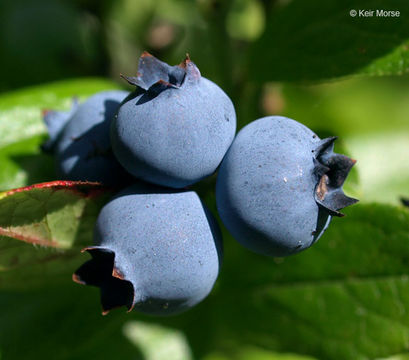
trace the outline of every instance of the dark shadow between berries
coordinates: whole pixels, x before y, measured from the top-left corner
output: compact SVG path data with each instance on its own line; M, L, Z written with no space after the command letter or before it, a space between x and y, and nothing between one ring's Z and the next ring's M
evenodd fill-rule
M203 211L207 219L213 238L218 238L222 239L222 234L216 220L214 218L202 200L200 199L202 205ZM223 244L224 243L220 242L221 243L215 242L218 257L219 269L220 269L222 265L223 253Z

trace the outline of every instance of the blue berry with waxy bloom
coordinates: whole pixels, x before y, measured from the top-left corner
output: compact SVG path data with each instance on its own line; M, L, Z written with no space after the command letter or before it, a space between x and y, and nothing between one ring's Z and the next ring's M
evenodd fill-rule
M358 201L343 194L342 186L355 161L345 156L333 152L335 137L327 138L322 140L308 128L295 120L278 116L271 116L256 120L245 127L239 132L222 163L218 175L216 189L217 208L223 222L235 239L254 252L271 256L287 256L308 248L324 233L333 216L342 216L339 210Z
M53 146L55 150L57 173L62 179L71 180L96 181L100 182L106 185L119 185L124 183L130 177L127 173L120 165L114 156L111 148L109 131L111 122L118 109L121 102L129 93L125 91L113 90L100 92L90 97L83 103L76 106L75 110L70 113L70 118L60 122L64 124Z
M116 307L126 306L129 311L134 310L153 315L169 315L183 312L203 300L210 292L217 278L222 258L222 242L218 225L208 209L203 204L196 193L192 191L179 192L147 184L140 183L127 188L104 206L98 217L94 234L94 245L84 249L93 257L73 274L73 280L82 284L98 286L101 292L101 301L104 314Z
M48 133L49 137L41 146L42 150L46 152L52 152L55 150L55 146L58 141L62 131L70 119L77 109L79 104L77 98L73 98L73 102L71 108L67 111L45 110L43 112L43 120L47 128Z
M221 88L209 80L201 76L200 71L188 56L180 65L170 66L145 52L140 58L137 77L123 77L137 89L127 98L121 106L111 128L111 140L115 156L128 172L140 179L153 183L174 188L181 188L197 182L215 172L234 138L236 127L236 117L234 107L231 101Z

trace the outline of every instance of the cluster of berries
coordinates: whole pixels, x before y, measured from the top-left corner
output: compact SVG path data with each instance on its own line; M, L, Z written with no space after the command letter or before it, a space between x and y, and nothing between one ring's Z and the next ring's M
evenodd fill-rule
M84 249L93 257L74 272L73 279L78 283L100 287L103 312L122 306L155 315L169 315L187 310L205 298L210 292L217 278L222 260L222 238L217 222L196 193L185 188L218 171L216 194L217 206L222 222L237 240L252 251L269 256L284 256L296 253L312 245L325 231L333 215L341 216L338 210L357 201L344 195L342 185L355 160L333 152L334 137L321 140L310 130L296 121L282 117L267 117L254 121L241 130L235 139L236 119L234 107L228 96L215 84L202 76L189 56L178 66L170 66L145 52L140 58L137 77L123 77L137 88L131 93L120 91L107 91L96 94L80 105L75 104L69 112L47 111L44 117L51 137L42 147L55 153L59 176L66 179L95 181L124 188L103 207L98 217L94 233L94 245Z

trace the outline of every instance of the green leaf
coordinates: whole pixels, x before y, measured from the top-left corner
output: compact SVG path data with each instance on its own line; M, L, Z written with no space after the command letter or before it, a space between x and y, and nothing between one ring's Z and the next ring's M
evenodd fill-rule
M153 325L140 321L136 313L129 314L125 311L117 311L115 315L101 316L99 304L95 301L98 296L98 290L94 288L86 288L69 282L65 278L58 286L54 285L40 290L30 290L24 292L0 291L0 307L8 310L1 313L0 318L0 353L7 359L48 359L52 350L52 359L59 360L102 359L165 360L188 360L192 358L190 349L183 334L178 330L157 325Z
M379 358L375 360L408 360L409 358L409 354L407 353L402 353L404 354L399 354L395 355L385 358Z
M193 349L202 356L208 355L209 351L224 354L228 359L238 348L252 346L275 352L287 352L311 355L321 359L369 359L386 357L406 351L409 339L409 212L403 208L371 204L354 206L346 210L347 217L334 219L328 231L313 247L295 256L273 259L249 253L227 236L224 266L218 283L211 296L196 308L176 319L170 319L165 322L169 326L178 326L185 330Z
M365 74L381 76L396 75L401 75L408 72L409 66L409 42L405 41L404 43L396 48L387 55L381 57L375 60L366 67L362 69L361 73Z
M48 286L47 288L35 291L15 292L0 292L0 306L3 310L0 316L0 351L2 358L11 360L24 359L42 359L51 358L57 360L74 360L105 359L126 359L145 360L138 348L129 341L123 333L124 321L129 320L129 316L124 312L111 317L103 317L94 301L97 294L97 289L90 289L86 291L81 287L62 281L60 286Z
M69 276L74 271L80 260L79 249L92 243L92 233L98 212L106 197L99 184L67 181L56 181L49 183L43 183L0 193L0 267L0 288L17 288L33 286L55 281L63 276ZM40 248L34 248L33 245L40 245Z
M25 291L36 288L46 288L50 286L57 285L71 278L72 274L81 264L84 260L78 249L62 250L48 247L36 246L25 242L2 236L0 236L0 289Z
M314 2L314 6L302 0L294 0L287 5L274 10L267 18L265 32L255 44L250 53L250 70L255 79L262 81L310 81L361 73L376 75L401 74L408 71L409 53L408 49L409 29L406 23L406 15L409 11L409 3L404 0L397 0L385 7L385 3L379 0L343 1L331 1L319 0ZM358 10L378 10L400 10L400 17L380 17L374 12L372 17L361 17ZM359 14L354 17L349 14L352 9L357 10Z
M53 182L37 184L0 193L0 235L7 236L33 244L63 249L72 248L78 244L82 244L89 241L95 214L101 204L95 200L103 195L101 184L75 181L55 181Z

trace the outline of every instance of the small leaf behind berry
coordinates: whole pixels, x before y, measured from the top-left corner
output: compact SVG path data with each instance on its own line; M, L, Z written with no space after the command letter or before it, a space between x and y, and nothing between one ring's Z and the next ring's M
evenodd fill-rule
M109 194L100 184L87 182L61 181L53 181L10 190L0 193L0 289L18 289L34 287L40 287L46 284L57 283L65 278L69 278L71 273L83 260L80 255L79 249L92 243L92 232L96 218L101 207Z
M92 241L92 228L101 204L100 200L105 193L102 186L98 183L66 181L56 181L32 185L0 193L0 235L9 237L33 244L63 249L67 249L86 244Z

